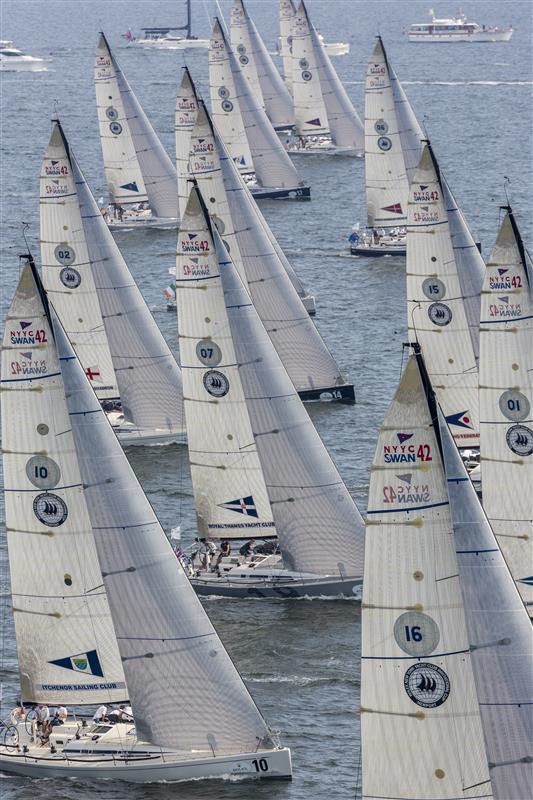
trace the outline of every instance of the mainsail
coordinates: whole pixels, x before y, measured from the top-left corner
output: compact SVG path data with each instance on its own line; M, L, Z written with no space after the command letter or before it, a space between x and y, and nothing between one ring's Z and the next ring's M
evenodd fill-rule
M218 228L228 246L234 264L249 290L258 313L296 389L301 392L339 387L345 384L339 369L298 297L276 248L273 244L273 236L253 199L238 173L232 160L219 135L213 128L204 104L200 101L197 125L191 139L191 158L190 171L196 180Z
M295 15L295 9L292 0L280 0L279 4L280 20L280 50L283 66L284 81L288 91L292 96L293 88L292 45L292 31L293 19Z
M487 265L481 300L479 385L480 419L480 442L483 506L528 611L533 616L533 309L533 273L511 208L507 208L496 242Z
M422 153L424 137L398 81L391 68L380 36L378 36L367 70L365 89L365 167L368 228L404 227L407 222L407 206L410 182L414 173L408 175L406 162L407 158L417 166ZM405 116L410 110L412 117L412 125L405 125Z
M471 652L471 656L494 796L498 800L526 798L531 794L533 751L533 627L498 544L445 422L439 412L439 423L462 593ZM500 499L507 493L502 481L497 494ZM531 564L531 545L528 557Z
M409 361L380 432L371 473L366 534L362 616L361 719L363 798L491 798L492 793L457 567L447 487L443 468L440 439L431 389L423 379L415 356ZM386 769L377 768L386 756Z
M235 55L228 45L220 23L216 19L212 34L209 59L210 83L213 118L214 123L241 173L255 173L258 184L264 189L296 189L303 185L296 170L244 75Z
M343 578L362 575L364 543L364 530L360 514L304 407L258 315L217 230L213 227L212 233L218 258L224 296L239 373L270 502L284 563L288 569Z
M137 738L183 754L216 755L255 751L260 744L267 747L271 741L267 726L194 592L98 403L61 326L54 321L54 326L75 448L97 551L134 716ZM186 702L185 698L194 697L199 692L202 702ZM174 690L169 692L169 677L175 682Z
M465 447L479 444L478 377L476 354L466 308L467 299L459 273L465 263L456 258L452 236L452 225L447 209L448 192L444 189L437 164L430 145L426 144L410 188L407 215L407 279L408 327L410 342L419 342L432 384L458 446Z
M105 589L103 585L65 398L65 392L48 311L48 304L32 261L24 265L16 292L8 312L3 342L1 376L2 406L2 441L7 537L16 639L23 702L53 704L67 702L72 705L119 701L127 697L124 674L116 642Z
M185 210L188 199L190 186L188 182L189 174L189 156L191 135L195 125L198 111L198 100L194 84L187 66L183 66L181 81L176 100L175 117L175 138L177 185L179 214L180 220Z
M260 100L262 106L275 129L280 130L290 128L294 125L294 115L291 95L276 68L262 38L259 33L242 0L234 0L231 17L231 47L237 53L243 72L250 82L252 89Z
M59 122L55 122L41 172L41 241L44 284L99 399L120 396L125 419L141 431L165 435L183 430L183 403L180 371L101 215L67 142ZM99 360L109 352L112 361L114 381L106 384L106 361ZM95 324L99 346L92 349L93 333L89 324Z
M96 54L95 73L96 98L104 166L111 201L118 205L148 201L153 216L165 219L176 219L178 211L176 186L177 182L176 171L110 49L105 35L101 32Z
M245 400L222 291L218 260L212 241L211 224L198 190L193 188L185 214L182 218L178 238L176 277L176 294L180 356L183 378L189 455L199 535L223 538L267 538L276 536L272 513Z

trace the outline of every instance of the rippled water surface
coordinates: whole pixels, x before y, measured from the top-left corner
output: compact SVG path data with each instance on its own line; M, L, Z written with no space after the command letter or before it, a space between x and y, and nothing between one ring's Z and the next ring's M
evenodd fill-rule
M333 60L361 112L364 74L376 32L381 32L391 61L433 143L440 164L487 256L494 240L504 196L504 176L509 176L511 197L526 241L531 243L531 0L464 0L462 10L481 24L513 24L516 30L510 44L409 44L402 31L411 23L425 20L428 0L308 0L310 15L328 41L351 41L351 55ZM294 780L291 784L199 783L193 785L136 787L117 784L41 781L38 788L29 779L4 778L1 800L24 800L37 794L44 800L102 798L209 800L264 798L275 800L347 800L355 797L359 764L359 663L360 610L355 602L207 600L205 606L267 719L293 751ZM2 35L31 54L52 56L47 72L2 74L1 315L3 320L18 277L18 253L24 252L21 221L30 222L29 240L38 261L38 175L54 109L60 114L67 135L96 198L105 195L91 69L98 30L104 29L126 74L169 152L173 153L173 111L175 94L184 58L207 99L207 51L157 51L127 47L119 35L129 27L138 32L143 25L177 23L184 3L172 0L2 0ZM317 406L309 410L356 500L364 511L376 433L401 371L405 323L404 267L392 259L370 261L340 256L353 221L364 221L363 162L352 159L320 157L299 160L302 175L312 186L312 203L265 202L263 211L295 268L318 299L317 326L357 390L356 407ZM196 534L186 448L174 446L163 448L134 448L127 453L166 531L180 523L186 541ZM167 312L161 297L175 248L175 232L139 231L115 236L169 344L175 349L175 317ZM16 698L18 678L10 608L4 597L2 679L6 707ZM247 5L271 50L277 38L277 0L248 0ZM195 34L207 38L213 0L193 0ZM202 698L184 693L177 673L169 681L169 695L178 693L184 703L202 703ZM456 12L455 3L434 6L439 16ZM2 544L2 590L8 581L5 550ZM231 2L219 3L228 20Z

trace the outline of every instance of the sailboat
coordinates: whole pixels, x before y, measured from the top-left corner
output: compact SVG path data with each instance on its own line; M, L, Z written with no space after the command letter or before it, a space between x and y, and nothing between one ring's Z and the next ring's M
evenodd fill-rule
M419 342L432 384L458 447L463 450L479 447L479 419L478 374L480 290L483 281L484 263L450 191L442 178L431 146L427 142L411 183L407 211L407 299L409 342Z
M308 154L327 153L362 157L364 153L364 130L360 119L326 52L325 48L308 16L305 4L302 0L292 22L292 92L294 100L295 128L293 140L287 148L291 154Z
M152 227L161 228L178 228L178 209L176 191L176 171L110 49L105 35L101 32L97 48L94 76L102 152L110 202L109 208L101 209L110 228L123 229Z
M156 27L152 26L142 29L144 36L140 37L135 37L129 29L123 36L129 44L133 44L145 47L155 47L163 49L175 49L208 48L209 44L209 39L200 39L192 34L192 23L191 0L186 0L187 21L184 25L171 27ZM185 31L185 36L175 35L172 31Z
M238 57L243 73L248 80L252 89L276 131L284 131L291 130L294 125L294 114L292 98L271 57L259 33L242 0L234 0L231 15L231 47Z
M363 234L358 234L358 225L349 238L352 255L379 256L405 256L406 240L407 207L410 184L422 153L424 136L402 87L388 59L381 37L377 36L375 46L367 68L365 88L365 177L367 208L367 227Z
M182 387L180 371L99 211L65 136L60 122L56 119L42 165L40 183L41 249L44 285L81 362L86 374L122 444L162 444L182 440L184 432Z
M242 70L236 55L228 44L219 21L215 19L209 53L209 76L213 121L243 177L255 198L310 200L310 188L303 183Z
M293 21L296 11L292 0L279 0L280 30L279 49L282 60L284 80L286 87L292 97L293 94L293 79L292 56L292 27Z
M530 751L532 632L528 617L480 505L442 412L438 407L419 350L411 356L380 432L370 480L362 609L361 735L362 747L362 798L527 798L531 759ZM393 754L386 769L377 768L385 753ZM392 457L401 451L410 457L401 461Z
M32 261L25 265L9 312L2 353L2 433L8 546L22 703L68 705L66 723L53 728L48 739L39 740L34 710L16 725L3 724L0 742L0 771L35 778L111 779L139 783L220 777L291 778L290 750L277 744L194 592L128 462L43 291ZM73 707L126 700L130 701L135 722L97 723L67 716ZM28 345L19 343L17 331L23 318L34 339L28 360ZM200 689L203 702L186 701Z
M533 272L530 259L524 246L512 208L507 206L496 242L487 264L481 297L479 383L481 473L484 509L529 613L533 616L533 460Z
M321 440L275 350L216 227L212 223L199 191L194 188L179 230L176 278L180 356L184 380L185 409L192 479L200 537L253 541L277 538L281 552L245 559L228 555L213 569L195 570L190 580L199 594L238 597L274 597L335 596L354 597L362 581L363 527L361 516Z
M176 166L178 193L178 211L180 219L185 211L189 194L189 159L191 135L196 123L198 111L198 99L195 86L192 80L188 67L185 65L182 69L182 77L176 98L175 117L175 132Z
M347 382L311 320L295 286L296 275L291 281L290 266L242 179L220 137L212 125L204 105L201 100L197 124L191 140L190 175L197 180L203 196L209 200L209 213L224 238L240 276L249 291L257 311L292 382L303 400L328 402L355 403L354 385Z

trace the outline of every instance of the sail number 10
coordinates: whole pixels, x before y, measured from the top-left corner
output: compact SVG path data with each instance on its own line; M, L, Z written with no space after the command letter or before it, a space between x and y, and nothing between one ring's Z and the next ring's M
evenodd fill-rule
M256 772L267 772L269 768L267 760L264 758L259 759L255 759L251 762L255 768Z

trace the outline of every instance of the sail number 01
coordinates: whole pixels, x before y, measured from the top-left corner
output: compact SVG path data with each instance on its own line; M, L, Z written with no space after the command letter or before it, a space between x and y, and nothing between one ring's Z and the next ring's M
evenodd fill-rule
M252 763L255 768L256 772L267 772L269 768L267 759L263 758L259 758L261 759L256 759L252 760Z

